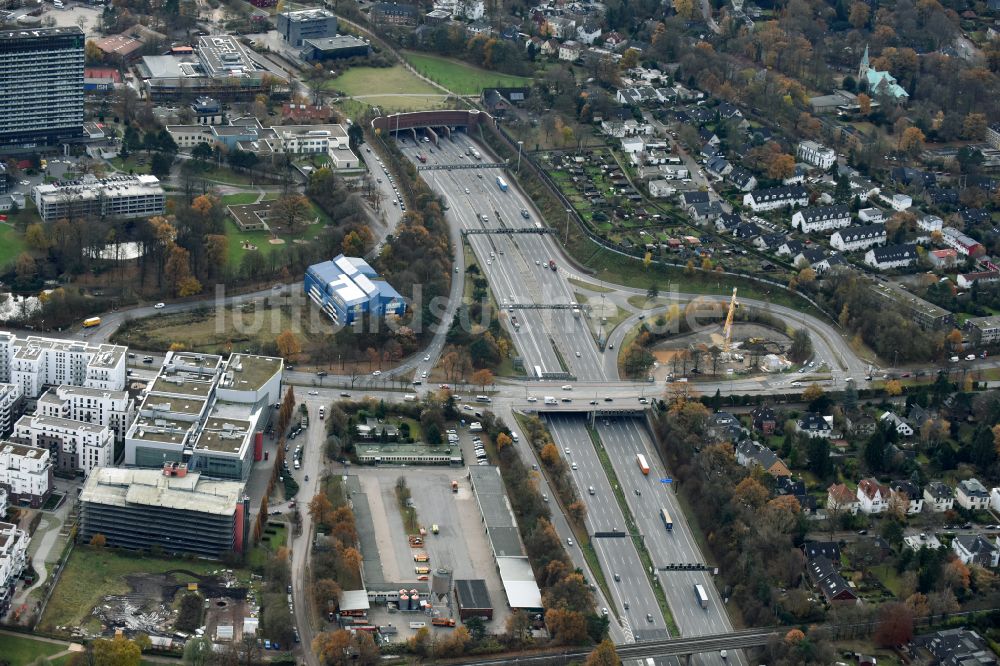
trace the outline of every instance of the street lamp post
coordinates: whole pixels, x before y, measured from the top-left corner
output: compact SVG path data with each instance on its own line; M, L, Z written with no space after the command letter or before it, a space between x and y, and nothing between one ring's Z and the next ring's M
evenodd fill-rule
M523 141L518 141L518 157L516 170L519 175L519 169L520 165L522 148L523 144Z
M568 245L568 234L571 211L571 209L566 208L566 219L565 232L564 245Z

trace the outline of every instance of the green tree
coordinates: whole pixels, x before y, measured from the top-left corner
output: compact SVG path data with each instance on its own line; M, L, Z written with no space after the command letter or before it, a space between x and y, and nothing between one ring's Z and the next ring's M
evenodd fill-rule
M94 666L140 666L141 658L141 650L138 644L120 635L112 639L97 639L93 644Z
M187 666L205 666L213 659L213 648L211 640L207 637L196 637L186 642L183 654L183 663Z
M792 336L792 343L789 349L789 356L795 363L801 363L809 359L813 353L813 349L811 339L809 333L806 329L796 329Z

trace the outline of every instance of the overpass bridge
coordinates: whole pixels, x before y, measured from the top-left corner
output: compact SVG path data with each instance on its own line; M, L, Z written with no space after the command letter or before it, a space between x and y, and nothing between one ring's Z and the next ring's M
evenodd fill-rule
M764 646L773 638L783 636L790 628L753 629L721 634L714 634L691 637L680 637L616 645L616 651L622 661L655 657L678 657L682 664L689 664L693 655L712 652L729 651ZM545 666L564 666L585 661L591 650L587 649L529 655L519 654L515 660L518 665ZM510 666L512 659L508 656L503 658L463 659L461 663L478 666Z
M502 169L507 167L507 163L488 163L477 162L466 164L430 164L432 165L421 164L416 167L418 171L450 170L473 169L485 169L500 168Z

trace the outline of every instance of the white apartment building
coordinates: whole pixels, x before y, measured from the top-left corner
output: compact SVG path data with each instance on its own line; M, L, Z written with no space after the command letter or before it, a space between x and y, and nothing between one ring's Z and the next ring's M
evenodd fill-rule
M5 437L11 430L13 426L15 413L20 402L21 394L20 388L16 384L0 383L0 437Z
M881 223L850 226L834 232L830 238L831 247L843 252L865 250L873 246L884 244L887 239L885 225Z
M800 142L797 151L798 158L809 164L825 170L830 168L836 161L837 157L834 150L816 142L808 140Z
M849 205L835 205L831 206L811 207L800 210L793 214L791 221L792 226L804 233L821 232L839 229L850 226L852 219Z
M941 513L947 511L952 510L954 503L954 493L950 487L939 481L935 481L928 484L923 491L923 495L926 505L930 507L934 513Z
M54 457L54 464L57 469L70 471L81 470L88 475L93 468L111 466L114 461L114 434L110 427L57 417L36 415L24 415L15 425L12 440L32 446L47 449Z
M43 220L49 222L64 218L93 216L115 218L140 218L163 214L165 207L165 193L157 177L151 175L113 176L99 180L90 173L78 180L66 183L37 185L32 190L32 197Z
M52 468L50 455L48 450L10 442L0 442L0 487L7 491L9 502L29 504L32 508L40 508L52 490Z
M4 488L0 487L0 516L6 516L8 508L9 508L8 495L7 491Z
M983 484L976 478L972 478L958 483L956 490L956 500L959 505L964 508L971 511L980 510L985 510L989 504L989 492Z
M744 194L743 204L756 212L773 210L790 206L807 206L809 199L808 191L804 187L798 186L788 186L755 191Z
M0 331L0 382L11 383L18 386L23 397L30 399L38 397L46 386L57 385L83 386L102 390L123 391L126 385L126 347L108 344L92 345L81 341L54 339L31 336L27 338L19 338L12 333Z
M929 214L918 218L917 223L916 222L918 229L928 232L941 231L944 223L942 218L938 216Z
M0 522L0 615L4 615L10 608L18 580L25 568L27 561L27 550L30 539L26 532L13 523Z
M62 385L49 389L38 398L36 411L36 415L67 419L111 428L117 442L122 442L135 414L135 406L133 400L126 391L113 391L93 388Z
M890 195L887 193L883 193L879 196L884 202L892 207L896 211L904 211L912 206L912 199L909 195L898 193Z
M863 479L858 486L856 495L859 502L860 511L869 515L881 513L887 511L890 495L890 491L888 487L880 484L874 479Z

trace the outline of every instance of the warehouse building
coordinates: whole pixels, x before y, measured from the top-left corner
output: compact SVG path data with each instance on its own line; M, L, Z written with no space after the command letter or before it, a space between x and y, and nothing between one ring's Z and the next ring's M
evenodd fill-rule
M307 269L304 280L305 292L336 325L350 325L367 314L379 318L391 315L400 316L406 312L406 304L401 295L386 282L380 278L371 266L363 258L349 257L342 254L332 260L311 266Z
M218 559L231 552L242 553L248 541L249 523L249 506L242 482L209 480L197 472L189 472L184 464L170 464L155 470L107 468L96 469L88 478L80 495L81 509L80 537L85 544L97 534L103 535L108 546L143 551L158 547L169 553L186 554Z
M499 469L494 466L477 466L469 467L469 476L490 546L510 608L536 612L542 608L541 593L521 542L515 518L504 488Z
M460 579L454 581L456 598L459 611L459 616L463 621L473 617L484 618L487 622L493 618L493 610L485 580L481 579Z

